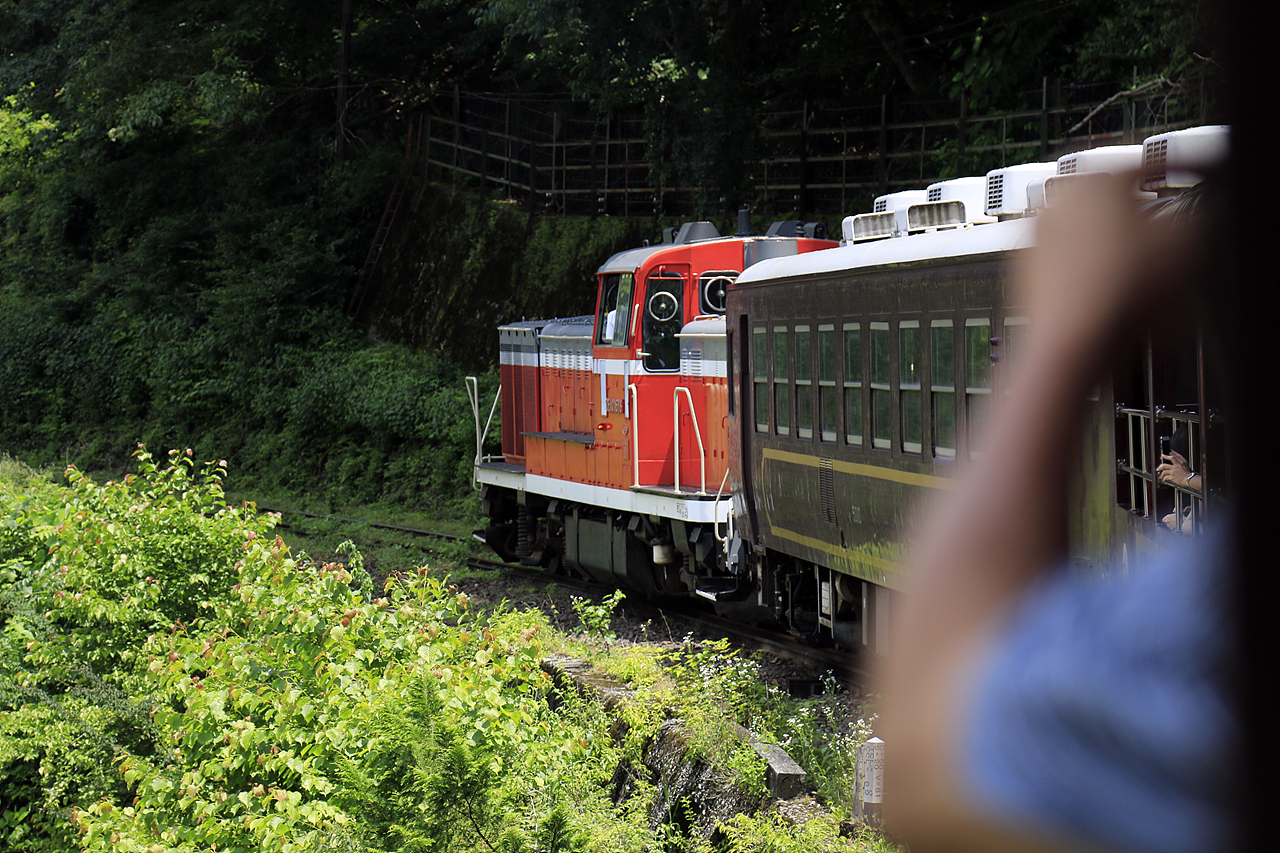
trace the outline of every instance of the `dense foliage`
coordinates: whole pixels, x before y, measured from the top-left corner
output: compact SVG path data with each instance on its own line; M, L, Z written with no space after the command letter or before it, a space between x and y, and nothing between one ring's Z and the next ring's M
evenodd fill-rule
M445 416L464 413L459 370L491 365L494 321L581 312L590 304L590 272L608 253L656 233L655 223L598 225L546 219L486 201L430 192L413 229L401 229L398 291L378 327L411 324L410 351L368 352L373 343L344 313L397 170L413 115L447 108L455 87L559 99L565 110L643 110L653 170L672 181L693 182L708 204L743 197L744 163L755 152L756 104L876 103L885 92L945 97L964 91L974 104L1005 102L1046 76L1126 78L1212 68L1211 5L1203 0L1007 0L979 5L948 0L795 5L628 0L620 5L540 0L346 0L320 6L301 0L241 4L223 0L52 0L38 3L0 0L0 399L0 444L29 458L117 468L136 439L219 452L264 486L307 487L333 499L459 500L471 438Z
M228 507L222 492L223 464L195 465L192 452L172 452L162 465L138 448L138 474L100 485L72 468L61 491L5 460L0 468L0 844L13 851L365 850L370 851L652 851L700 846L678 823L652 828L654 789L641 752L669 713L682 717L693 755L738 772L737 784L750 792L762 789L762 769L731 729L735 721L781 737L800 750L831 739L811 716L762 688L754 666L717 646L679 647L670 669L634 650L613 662L638 689L619 722L571 688L557 687L539 665L547 648L566 648L541 613L478 609L446 579L426 568L391 574L379 589L353 548L343 563L320 563L292 553L253 506ZM838 842L834 823L821 820L797 836L768 816L744 817L724 829L729 851L759 849L764 837L774 850L827 849ZM582 607L589 630L605 633L617 597ZM618 773L626 775L628 797L616 802ZM818 786L842 797L834 778ZM840 772L843 763L811 761Z

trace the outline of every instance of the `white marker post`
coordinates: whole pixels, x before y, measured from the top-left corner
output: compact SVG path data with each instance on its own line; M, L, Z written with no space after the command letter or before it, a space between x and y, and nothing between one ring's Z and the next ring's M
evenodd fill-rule
M884 741L877 737L869 740L857 748L856 765L856 801L854 805L855 817L860 817L866 823L880 818L884 781Z

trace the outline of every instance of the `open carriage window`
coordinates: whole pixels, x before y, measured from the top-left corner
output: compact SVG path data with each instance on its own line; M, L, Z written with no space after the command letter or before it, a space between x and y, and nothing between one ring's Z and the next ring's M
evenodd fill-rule
M1206 446L1213 436L1211 420L1206 420L1206 404L1200 378L1203 372L1202 349L1194 338L1175 344L1147 340L1126 371L1117 374L1114 380L1116 403L1117 503L1131 514L1179 534L1194 535L1202 531L1206 498L1210 485L1206 470Z
M599 313L596 324L596 344L606 346L626 346L628 337L629 316L634 279L632 273L612 273L604 275L601 282L601 293L599 303Z

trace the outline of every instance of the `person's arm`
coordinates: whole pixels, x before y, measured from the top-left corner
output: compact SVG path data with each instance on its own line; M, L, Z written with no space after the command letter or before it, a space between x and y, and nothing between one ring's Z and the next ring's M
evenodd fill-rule
M907 563L911 581L898 614L884 681L883 738L888 742L885 809L891 828L909 841L913 851L1028 850L1027 836L1015 828L992 825L971 816L964 803L958 760L958 715L973 666L989 635L1029 584L1063 556L1066 534L1069 457L1075 450L1085 397L1100 375L1120 334L1167 293L1187 244L1178 234L1143 219L1132 197L1133 177L1088 177L1076 180L1066 204L1046 211L1038 225L1037 244L1015 271L1021 299L1032 317L1028 342L1000 411L983 443L990 451L966 475L962 486L925 516ZM1069 849L1060 841L1041 849Z

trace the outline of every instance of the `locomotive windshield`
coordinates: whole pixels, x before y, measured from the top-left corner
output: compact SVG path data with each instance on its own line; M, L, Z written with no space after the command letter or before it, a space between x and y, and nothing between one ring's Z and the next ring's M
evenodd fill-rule
M699 279L700 313L704 315L725 313L726 300L728 287L736 280L738 273L733 270L723 272L703 272Z
M649 275L643 305L644 367L652 371L678 370L680 365L678 336L683 322L682 299L685 278L678 272L666 271Z

